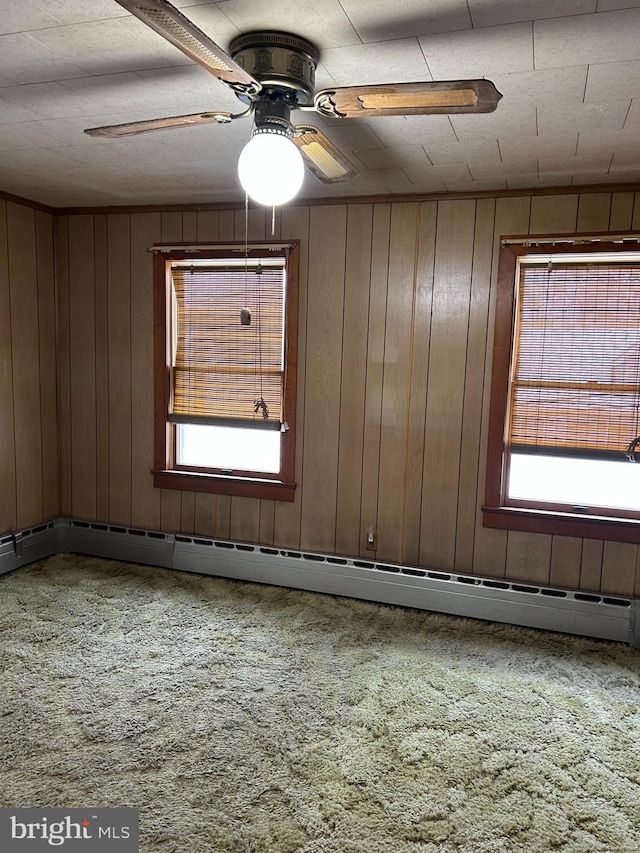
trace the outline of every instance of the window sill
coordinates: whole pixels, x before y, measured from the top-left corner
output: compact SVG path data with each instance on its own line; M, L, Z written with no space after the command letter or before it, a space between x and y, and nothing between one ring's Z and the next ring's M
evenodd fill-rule
M482 510L483 514L483 526L493 528L584 538L635 543L640 543L640 520L618 518L614 517L577 514L510 507L495 507L483 506Z
M168 470L153 470L154 487L161 488L200 492L293 502L295 493L296 484L273 480L227 476L205 473L187 472Z

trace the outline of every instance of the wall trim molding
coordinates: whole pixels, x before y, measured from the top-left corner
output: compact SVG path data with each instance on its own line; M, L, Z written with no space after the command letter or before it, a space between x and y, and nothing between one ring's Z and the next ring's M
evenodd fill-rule
M640 183L627 184L606 184L560 187L542 187L472 191L463 191L374 195L296 199L287 206L292 207L365 204L382 204L439 201L492 198L510 198L530 196L575 195L599 193L639 192ZM70 207L46 208L55 215L72 215L128 213L180 212L235 210L244 210L244 202L225 201L212 203L184 203L139 205L120 205L96 207ZM250 202L250 208L259 209L260 206Z
M46 204L30 199L19 196L0 190L0 199L9 202L25 206L48 213L52 215L56 215L58 210Z
M527 627L626 643L640 649L640 599L604 595L419 568L397 564L202 537L167 533L105 523L62 518L0 537L0 575L58 553L74 553L220 577L242 581L261 583Z

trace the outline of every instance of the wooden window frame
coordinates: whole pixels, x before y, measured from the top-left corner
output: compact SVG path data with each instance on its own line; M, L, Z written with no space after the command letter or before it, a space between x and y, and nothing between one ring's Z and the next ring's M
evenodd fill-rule
M269 249L275 246L287 247L287 290L285 308L285 345L284 360L285 368L283 406L288 429L281 433L281 462L279 475L248 471L236 474L225 474L205 468L192 469L177 465L175 459L176 425L167 421L171 403L171 344L168 323L171 275L170 268L171 261L197 259L223 259L232 256L245 257L245 244L228 242L217 244L177 243L167 247L158 244L153 246L154 304L154 467L152 472L155 487L293 502L295 494L295 460L299 279L299 240L290 241L252 242L246 253L251 260L269 257Z
M640 518L633 518L634 513L607 509L602 515L577 513L571 507L558 504L546 505L534 501L510 500L506 498L509 458L505 442L511 360L514 341L518 258L522 256L538 254L595 254L640 251L638 235L634 234L613 235L606 234L544 235L527 237L503 237L499 255L487 449L487 460L483 514L483 525L490 528L634 543L640 542Z

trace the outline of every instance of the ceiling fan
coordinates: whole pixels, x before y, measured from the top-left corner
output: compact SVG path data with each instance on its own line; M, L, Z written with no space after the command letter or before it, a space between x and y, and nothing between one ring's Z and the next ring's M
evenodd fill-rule
M319 51L306 39L284 32L260 31L243 34L233 40L227 53L167 0L115 0L121 5L233 90L246 109L237 113L211 111L87 129L87 135L104 137L122 137L156 130L212 123L225 124L242 117L253 116L255 126L252 139L242 152L239 163L240 180L248 194L255 200L268 205L284 203L294 196L302 184L305 165L323 183L343 182L358 171L319 128L308 124L293 125L291 118L292 110L313 112L337 120L383 116L470 113L492 112L502 96L491 81L484 79L369 85L325 89L315 93L315 71L319 58ZM256 182L273 184L264 192L255 186ZM284 165L274 164L280 153L285 157Z

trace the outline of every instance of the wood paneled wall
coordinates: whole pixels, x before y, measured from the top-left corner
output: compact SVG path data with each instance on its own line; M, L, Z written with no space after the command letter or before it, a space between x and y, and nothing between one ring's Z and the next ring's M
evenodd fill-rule
M287 207L278 215L277 237L301 239L301 267L297 468L298 489L293 504L153 489L151 476L153 427L151 242L162 241L244 239L244 212L224 211L58 216L60 456L62 514L120 524L238 539L271 545L405 562L434 568L621 594L640 594L640 575L637 546L482 528L480 507L483 497L497 248L500 235L639 228L640 210L632 192L615 192L388 203ZM249 239L265 237L266 217L261 210L250 213ZM366 532L370 525L377 530L378 552L366 551Z
M56 312L54 278L53 217L49 214L17 203L0 200L0 533L23 529L59 515L56 392Z

